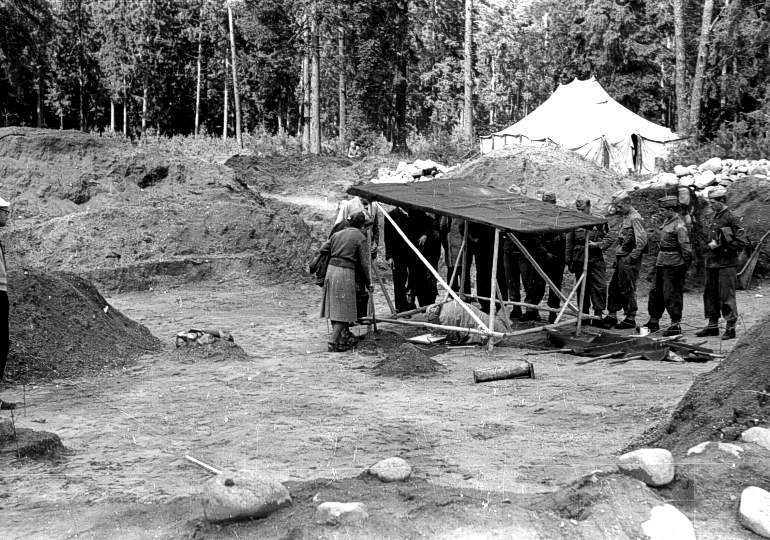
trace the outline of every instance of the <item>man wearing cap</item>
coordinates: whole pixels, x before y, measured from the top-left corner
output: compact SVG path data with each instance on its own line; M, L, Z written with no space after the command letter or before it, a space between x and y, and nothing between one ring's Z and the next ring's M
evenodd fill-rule
M705 317L708 317L708 325L695 334L699 337L720 335L718 325L720 314L726 319L726 325L722 340L733 339L737 336L735 330L738 313L735 295L737 274L738 255L748 243L745 231L738 220L727 207L726 202L727 190L720 186L713 189L709 194L710 204L714 213L708 228L708 242L705 257L706 276L703 296Z
M2 244L0 244L0 384L3 380L10 345L9 334L9 318L8 283L5 253ZM9 217L10 203L2 198L0 198L0 227L6 226ZM16 403L7 402L0 399L0 409L4 410L15 409Z
M587 271L584 285L586 292L583 308L583 313L589 313L592 305L595 316L602 317L606 306L607 285L606 280L606 266L603 251L609 247L606 224L598 226L593 226L590 230L580 229L568 232L565 239L566 246L565 251L566 264L569 270L574 273L577 282L583 273L586 235L588 235L588 242L589 246ZM586 214L591 214L591 201L583 195L576 197L575 204L576 209ZM602 326L601 319L593 324Z
M565 239L562 233L548 233L550 234L534 235L525 238L522 242L544 272L549 277L556 287L561 288L565 265ZM523 271L525 291L525 303L537 305L542 301L546 290L546 283L528 262ZM540 321L538 309L528 307L520 320L525 321ZM549 290L547 304L550 308L557 309L561 306L561 298ZM557 201L555 193L549 192L543 194L542 201L550 203L555 205ZM549 315L549 322L555 322L557 312L551 311Z
M692 260L692 251L687 228L678 211L679 207L679 197L671 195L661 197L658 201L665 214L665 220L661 228L659 250L656 260L653 284L648 296L648 306L649 320L646 325L649 330L654 332L659 330L659 320L666 309L671 319L671 325L664 331L663 336L673 336L682 334L680 324L682 316L683 298L683 290L686 272Z
M615 193L612 198L611 203L623 218L617 238L617 245L615 251L616 260L608 291L608 314L602 322L605 327L615 326L620 329L631 329L636 327L635 317L638 310L636 295L637 282L642 261L642 254L647 244L647 237L642 218L638 211L631 206L628 191L622 190ZM625 318L619 323L616 315L620 308L624 310Z

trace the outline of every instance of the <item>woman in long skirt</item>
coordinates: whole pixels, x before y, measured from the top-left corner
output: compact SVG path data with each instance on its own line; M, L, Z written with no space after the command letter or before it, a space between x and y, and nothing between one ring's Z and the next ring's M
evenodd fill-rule
M361 212L348 217L348 227L333 234L320 249L329 253L330 259L323 287L320 317L332 320L332 334L328 346L329 352L340 352L350 349L348 337L350 324L358 320L356 281L356 273L360 272L364 286L370 291L372 290L366 238L362 231L366 220L365 215Z

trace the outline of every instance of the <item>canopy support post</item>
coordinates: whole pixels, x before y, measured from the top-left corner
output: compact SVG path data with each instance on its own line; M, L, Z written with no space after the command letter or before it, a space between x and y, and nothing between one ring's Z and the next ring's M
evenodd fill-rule
M490 299L495 299L498 293L497 274L499 247L500 231L496 227L493 232L494 236L494 243L491 276L491 290ZM492 300L489 304L489 318L488 327L490 331L494 331L495 318L496 314L496 301ZM493 339L490 337L488 344L488 351L491 353L494 347ZM504 310L503 306L500 307Z
M379 202L372 202L377 206L386 218L402 238L407 245L412 249L415 254L437 280L438 282L454 300L458 301L460 306L466 311L481 329L483 333L490 333L490 330L481 320L451 288L418 250L399 226L395 222L391 216L383 209Z
M536 271L545 281L549 286L551 291L559 297L561 301L567 303L570 309L577 314L579 314L578 308L570 302L567 299L558 287L553 282L517 237L511 232L507 232L509 237L519 249L523 255L524 255Z
M587 276L589 252L590 231L585 228L585 244L584 251L583 272L582 276L583 278L583 282L579 299L579 315L577 319L576 336L581 336L582 317L582 313L585 301L587 280Z
M584 281L585 277L584 273L577 281L575 285L570 293L567 298L570 301L578 290L580 286ZM557 316L555 320L555 324L560 322L568 305L566 301L559 311Z
M457 273L457 268L460 263L462 257L463 257L466 245L466 237L464 237L454 265L452 274L449 280L450 287L455 280ZM443 300L447 301L449 297L449 293L446 293ZM462 292L462 282L458 288Z
M465 249L462 254L463 262L459 285L459 289L462 296L464 298L465 293L471 293L470 288L466 292L465 287L466 277L469 276L469 269L470 261L468 245L468 221L463 219L463 245Z

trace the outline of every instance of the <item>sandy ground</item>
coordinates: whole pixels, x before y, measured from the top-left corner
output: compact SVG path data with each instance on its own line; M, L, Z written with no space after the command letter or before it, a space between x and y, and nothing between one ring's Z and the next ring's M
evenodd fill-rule
M610 367L605 360L579 367L578 358L561 354L528 355L525 349L499 348L490 356L478 349L459 349L435 357L449 369L431 376L405 379L378 376L370 369L381 357L354 352L340 354L326 353L327 325L317 317L319 289L313 285L276 286L244 282L224 282L118 295L109 299L113 306L147 327L168 345L162 353L143 357L131 368L93 378L57 381L25 388L27 408L16 412L16 425L58 433L69 452L56 462L4 462L0 486L1 532L3 538L126 538L179 537L200 509L184 497L196 493L209 474L183 460L187 453L223 469L256 469L284 481L355 476L381 458L400 455L412 464L416 476L435 485L529 494L551 491L588 472L612 466L619 450L646 428L666 417L698 374L713 368L715 364L634 362ZM194 327L227 328L251 358L246 361L195 361L173 349L174 333ZM537 378L473 384L471 369L524 358L535 364ZM758 288L738 295L743 317L739 331L770 310L765 297L770 289ZM699 296L687 295L684 321L693 328L701 323ZM166 506L162 517L133 512L135 507ZM4 398L23 401L23 387L4 392ZM709 345L726 353L733 343L711 339ZM708 528L695 522L700 537L709 538Z

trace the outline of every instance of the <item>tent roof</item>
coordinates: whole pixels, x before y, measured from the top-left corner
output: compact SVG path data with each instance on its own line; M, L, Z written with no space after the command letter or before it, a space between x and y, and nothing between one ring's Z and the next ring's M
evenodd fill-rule
M347 192L373 201L455 217L518 233L536 233L565 231L606 223L605 219L555 205L479 184L474 178L446 178L441 179L403 184L367 184L350 187Z
M585 81L575 80L565 85L560 85L548 99L530 114L518 122L494 135L522 135L531 140L550 140L563 147L573 150L577 149L603 136L610 144L627 140L633 133L646 139L659 142L666 142L678 139L677 134L665 127L658 125L639 116L615 101L593 77Z

